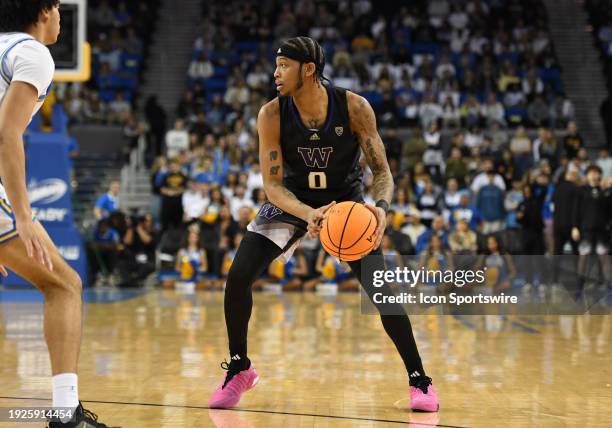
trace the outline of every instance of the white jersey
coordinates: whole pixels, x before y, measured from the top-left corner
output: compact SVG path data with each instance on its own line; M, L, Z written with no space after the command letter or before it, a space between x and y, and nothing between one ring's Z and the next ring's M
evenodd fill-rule
M55 65L48 48L26 33L12 32L14 33L0 33L0 104L2 103L11 83L16 81L25 82L33 86L37 92L38 100L32 111L32 117L38 112L49 92L55 69ZM17 233L14 214L7 199L4 188L0 183L0 244L16 237Z
M29 83L38 91L38 100L32 113L32 117L38 112L49 92L55 69L55 65L48 48L26 33L14 32L10 33L0 33L0 103L1 103L12 81L19 81Z

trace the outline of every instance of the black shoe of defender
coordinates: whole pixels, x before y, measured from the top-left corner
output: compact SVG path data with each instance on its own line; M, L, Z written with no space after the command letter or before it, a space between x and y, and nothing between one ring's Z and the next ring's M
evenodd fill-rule
M56 422L51 422L48 424L48 428L112 428L103 423L98 422L98 416L92 412L83 408L82 404L79 401L79 405L76 409L72 420L66 423Z

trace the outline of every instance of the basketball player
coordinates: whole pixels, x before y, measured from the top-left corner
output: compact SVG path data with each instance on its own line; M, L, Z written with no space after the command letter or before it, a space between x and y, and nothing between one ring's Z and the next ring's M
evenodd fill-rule
M212 395L209 405L216 408L228 408L237 404L243 392L255 386L258 376L247 355L247 330L252 308L251 285L272 260L282 255L285 259L293 250L299 239L307 233L318 234L327 210L337 201L363 201L361 170L358 162L362 150L373 173L373 194L377 206L367 206L377 216L375 255L381 256L380 243L386 225L386 215L393 193L393 181L385 156L385 150L377 130L374 112L366 99L351 92L323 84L324 52L318 43L307 37L297 37L285 41L276 53L276 68L274 76L279 96L261 108L258 119L260 165L264 176L264 186L269 202L263 205L257 216L249 225L228 275L224 301L226 322L229 339L230 363L221 363L227 372L224 380ZM400 315L381 315L383 327L399 351L409 375L411 406L413 410L438 411L438 400L430 378L425 375L409 319L399 305ZM361 262L357 261L348 263L357 277L361 280ZM371 280L361 284L371 299L374 292ZM382 257L378 257L381 265L374 269L384 269Z
M25 158L22 136L33 115L40 109L50 89L55 67L54 62L46 46L56 42L60 29L59 0L0 0L0 174L4 188L0 186L0 269L6 277L6 267L35 285L44 295L44 332L49 351L53 376L53 406L73 409L73 417L50 423L50 427L107 427L96 420L97 416L82 408L78 398L77 363L82 332L81 281L77 273L68 266L39 222L33 219L32 212L26 191Z

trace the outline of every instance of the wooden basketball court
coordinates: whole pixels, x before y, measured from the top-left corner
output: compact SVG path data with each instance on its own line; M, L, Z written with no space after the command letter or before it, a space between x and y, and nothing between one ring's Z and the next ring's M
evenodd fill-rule
M86 318L79 374L81 399L108 424L131 428L168 427L286 428L309 427L524 427L603 427L612 419L611 316L564 316L503 318L494 316L453 317L430 314L411 318L428 374L433 377L442 404L439 414L411 413L408 409L408 385L402 362L382 329L378 316L360 315L360 299L356 293L324 298L313 294L257 295L250 327L249 354L262 379L257 387L246 394L236 410L208 410L208 397L225 372L218 365L227 356L222 293L208 291L186 296L167 290L135 291L86 291ZM42 300L35 291L0 291L0 407L50 406L50 368L42 333ZM41 425L0 423L4 426L24 427Z

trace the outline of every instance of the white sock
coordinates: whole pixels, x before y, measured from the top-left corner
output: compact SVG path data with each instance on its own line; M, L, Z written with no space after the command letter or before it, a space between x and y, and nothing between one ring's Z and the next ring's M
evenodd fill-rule
M78 376L74 373L61 373L63 374L56 375L52 377L53 393L53 398L52 403L53 407L61 407L73 409L73 410L77 408L79 404L78 389ZM67 422L71 419L66 417L66 420L62 419L62 422Z

